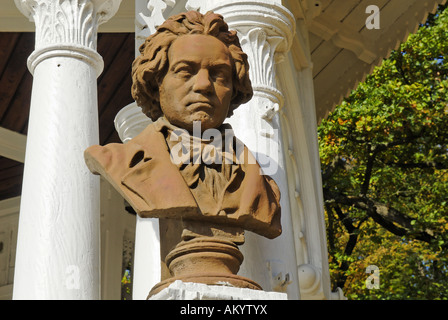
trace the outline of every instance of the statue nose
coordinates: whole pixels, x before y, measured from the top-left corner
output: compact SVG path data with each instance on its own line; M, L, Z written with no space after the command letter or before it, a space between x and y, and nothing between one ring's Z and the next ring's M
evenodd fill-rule
M194 81L193 90L196 92L210 92L212 89L212 82L210 78L208 70L202 69L196 75Z

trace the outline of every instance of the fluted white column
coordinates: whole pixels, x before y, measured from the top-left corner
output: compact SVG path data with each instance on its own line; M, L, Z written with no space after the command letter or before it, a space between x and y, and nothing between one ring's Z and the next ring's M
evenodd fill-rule
M116 13L122 0L15 0L17 8L36 24L36 39L35 50L28 59L29 70L34 75L30 112L18 236L13 295L13 299L100 299L99 178L91 174L84 163L83 152L89 146L98 143L97 78L103 68L103 60L96 50L97 32L98 25L106 21Z

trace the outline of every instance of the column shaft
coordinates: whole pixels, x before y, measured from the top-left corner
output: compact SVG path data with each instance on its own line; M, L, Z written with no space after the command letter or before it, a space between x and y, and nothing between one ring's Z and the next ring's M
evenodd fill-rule
M120 1L72 1L16 1L16 6L36 24L36 49L30 57L28 65L34 76L30 112L18 236L13 299L100 299L99 178L92 175L84 164L83 153L88 146L99 143L98 116L96 79L102 69L102 60L96 51L96 34L98 25L108 14L113 15L118 8ZM103 15L96 14L103 9Z

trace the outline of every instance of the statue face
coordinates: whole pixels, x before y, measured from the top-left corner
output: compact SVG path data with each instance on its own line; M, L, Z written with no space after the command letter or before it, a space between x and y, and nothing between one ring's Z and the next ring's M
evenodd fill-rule
M229 50L222 42L212 35L183 35L173 42L168 52L169 65L168 70L159 88L160 106L167 120L172 124L192 132L194 121L201 121L201 131L219 127L227 117L233 92L232 79L233 66Z

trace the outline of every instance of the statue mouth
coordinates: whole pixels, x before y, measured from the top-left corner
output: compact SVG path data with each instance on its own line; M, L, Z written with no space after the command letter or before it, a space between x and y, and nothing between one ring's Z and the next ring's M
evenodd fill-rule
M213 105L209 102L203 101L197 101L195 102L194 102L187 104L187 108L191 109L195 111L210 111L214 109Z

